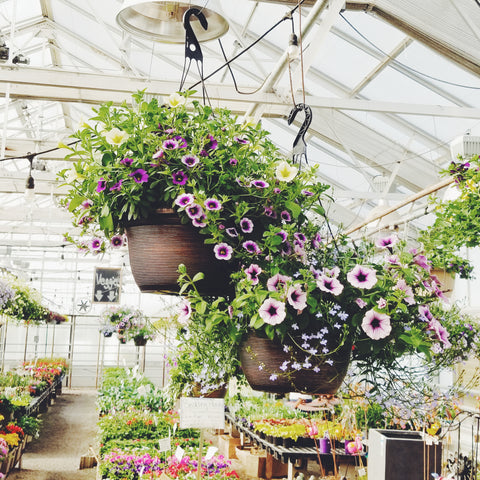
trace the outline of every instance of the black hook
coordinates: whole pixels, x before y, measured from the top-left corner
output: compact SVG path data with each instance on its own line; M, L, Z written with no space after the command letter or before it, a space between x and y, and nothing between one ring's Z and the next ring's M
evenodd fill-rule
M190 17L195 14L204 30L208 29L208 23L206 18L202 11L197 8L190 8L184 13L183 22L186 33L185 42L185 58L183 71L180 86L180 92L184 85L192 60L196 62L198 71L201 79L204 98L205 103L206 90L203 82L204 78L203 71L203 56L200 45L196 36L190 23Z
M299 111L304 110L305 114L305 118L293 143L292 154L292 159L294 163L301 163L302 156L304 156L307 163L306 147L307 145L304 137L307 131L311 124L312 120L312 112L311 108L307 105L303 103L299 103L294 106L290 112L288 118L288 124L291 125Z

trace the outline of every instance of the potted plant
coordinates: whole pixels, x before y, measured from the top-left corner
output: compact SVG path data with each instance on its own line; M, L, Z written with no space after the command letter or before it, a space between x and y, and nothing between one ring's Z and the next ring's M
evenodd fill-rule
M125 343L129 340L133 339L136 346L144 346L148 340L152 340L155 336L155 330L147 317L138 309L126 306L116 306L107 308L102 312L101 319L102 324L101 331L105 337L110 337L115 333L121 343Z
M472 264L458 253L461 247L475 247L480 245L480 224L478 212L478 207L480 172L480 162L479 155L473 155L469 160L459 156L457 161L452 161L448 167L440 173L452 177L454 181L452 187L455 194L453 199L445 199L433 198L432 202L435 207L435 218L432 225L420 233L419 239L423 244L431 259L433 266L441 268L453 275L457 274L462 278L471 278L473 271Z
M161 208L174 208L175 214L168 215L200 231L209 254L205 273L185 262L178 262L180 293L185 296L180 315L184 321L197 325L212 338L221 338L221 342L238 347L243 371L254 388L275 392L296 391L333 395L341 384L352 357L364 373L391 367L398 358L408 354L421 355L429 362L450 348L449 333L433 311L433 305L441 312L444 297L439 281L430 275L431 265L422 253L411 249L396 237L378 239L377 245L332 235L332 229L322 205L329 187L318 182L315 167L293 165L268 138L268 134L260 125L239 122L228 110L211 108L190 100L190 93L172 95L162 107L156 99L146 102L142 93L136 93L132 107L103 104L96 112L95 125L86 125L75 135L79 142L70 147L78 160L72 169L60 175L70 187L65 203L84 233L100 232L112 243L119 244L131 221L141 222ZM221 286L225 286L224 276L212 276L208 271L213 264L227 265L231 288L213 300L202 291L202 282L207 291L221 277ZM106 244L98 236L89 246L98 251ZM184 243L170 240L182 250Z

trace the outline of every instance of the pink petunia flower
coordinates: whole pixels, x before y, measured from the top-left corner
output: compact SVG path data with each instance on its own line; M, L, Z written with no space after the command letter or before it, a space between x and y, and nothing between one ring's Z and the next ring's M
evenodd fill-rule
M364 332L371 338L375 340L378 340L386 337L390 334L392 329L390 321L390 316L386 314L378 312L372 309L367 311L364 317L361 325Z

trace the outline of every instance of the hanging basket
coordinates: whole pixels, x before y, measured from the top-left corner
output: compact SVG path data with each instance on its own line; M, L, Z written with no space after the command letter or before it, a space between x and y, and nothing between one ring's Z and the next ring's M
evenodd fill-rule
M451 298L455 285L455 274L452 274L443 269L437 268L433 268L430 273L437 278L441 285L441 291L447 298Z
M135 336L134 341L135 346L145 346L147 343L147 339L143 337L136 337Z
M346 343L334 353L325 357L321 356L317 357L311 356L309 361L312 365L306 369L302 364L309 355L298 346L304 343L300 336L294 340L286 341L282 343L263 338L251 333L242 344L239 352L242 369L249 384L255 390L284 394L290 392L296 392L308 394L335 394L341 385L346 375L350 362L351 344ZM302 367L298 370L291 367L295 361ZM284 349L284 345L289 345L292 349L287 353ZM288 362L286 370L280 369L284 362ZM318 371L314 371L315 367L318 367ZM331 361L331 365L325 361Z
M204 278L195 284L203 295L225 295L229 293L229 280L230 266L227 262L216 259L213 250L213 246L204 244L205 237L189 224L182 224L179 217L172 209L158 210L156 215L148 219L134 222L126 227L130 264L135 281L142 292L178 293L179 287L177 283L178 275L178 266L183 263L186 267L188 275L192 277L199 272L204 272Z

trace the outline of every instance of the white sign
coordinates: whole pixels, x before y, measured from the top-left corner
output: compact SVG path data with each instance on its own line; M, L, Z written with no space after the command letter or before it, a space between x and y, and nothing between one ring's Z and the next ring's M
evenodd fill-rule
M171 441L170 437L165 437L167 438L159 439L158 443L159 447L159 449L158 447L159 452L163 452L170 451L171 449Z
M177 447L174 455L178 461L181 461L183 457L184 451L184 449L182 447L178 446Z
M206 428L217 429L221 429L225 427L224 399L220 398L208 398L180 397L180 428L196 428L201 429Z
M207 452L205 456L205 459L208 460L212 459L215 454L218 450L218 448L213 446L210 446L207 450Z

